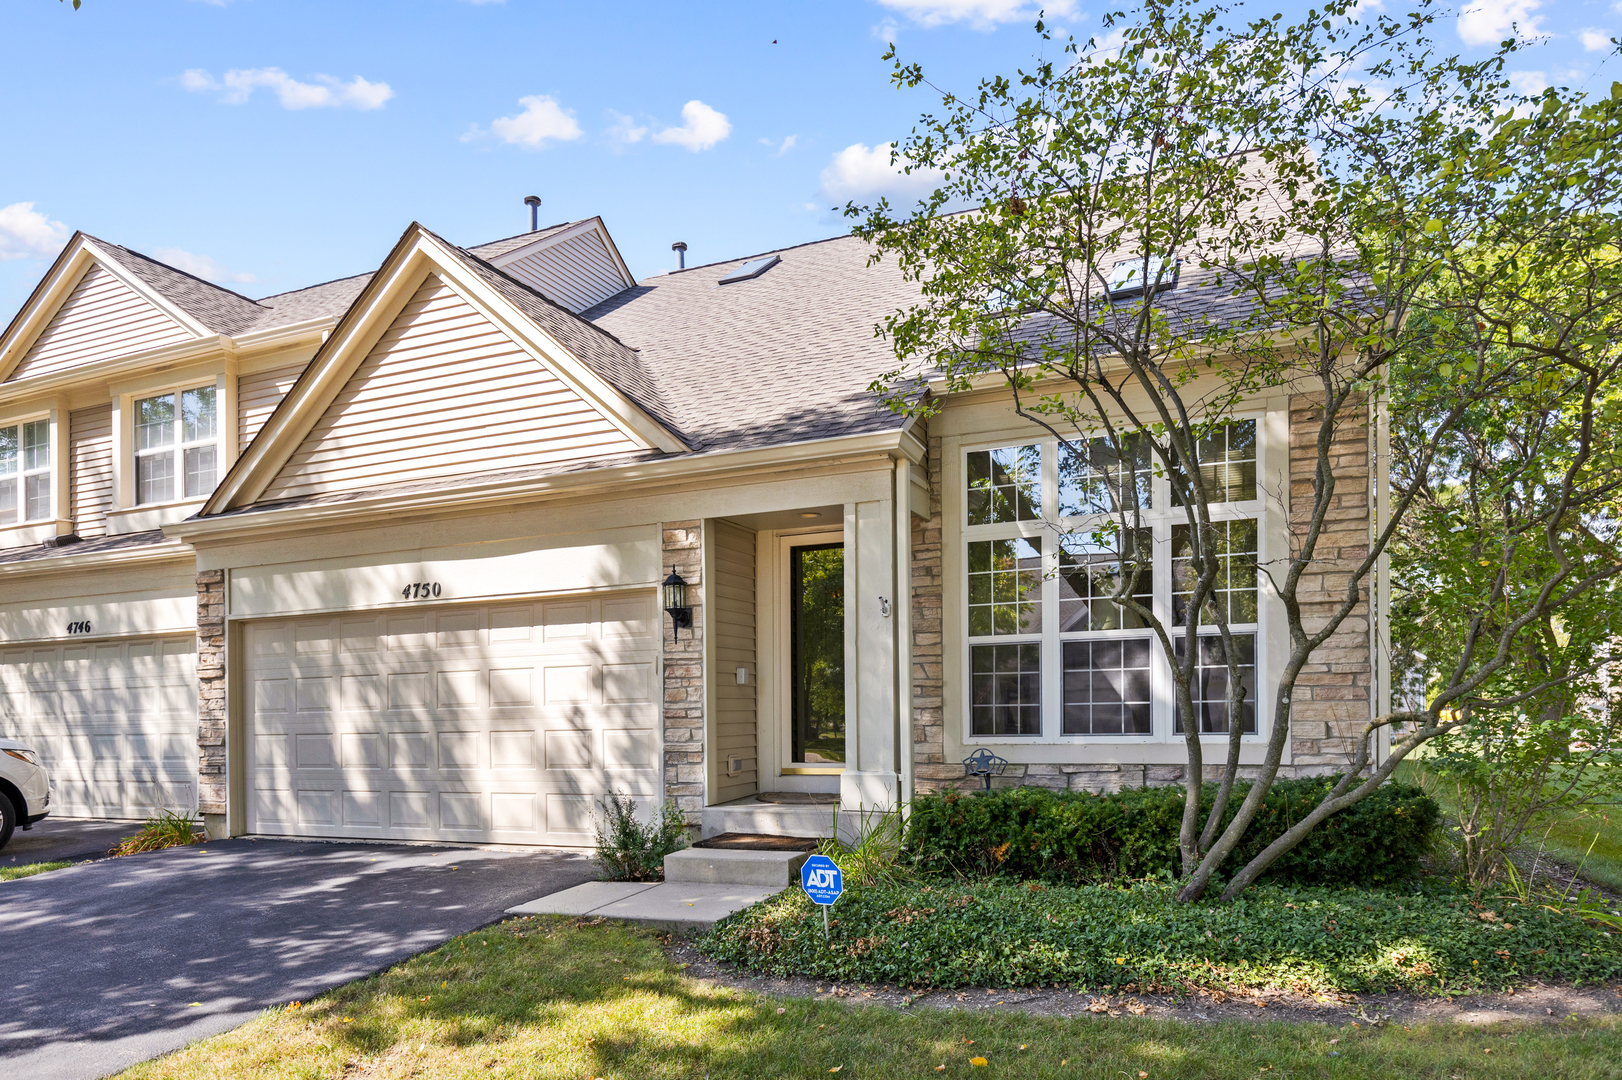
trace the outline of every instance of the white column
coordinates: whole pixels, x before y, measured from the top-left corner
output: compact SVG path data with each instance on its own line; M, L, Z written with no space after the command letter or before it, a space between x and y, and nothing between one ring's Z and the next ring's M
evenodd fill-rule
M846 811L888 809L898 806L900 746L898 734L896 608L899 600L896 588L894 502L888 499L846 505L845 526L847 677L847 763L841 779L841 804Z

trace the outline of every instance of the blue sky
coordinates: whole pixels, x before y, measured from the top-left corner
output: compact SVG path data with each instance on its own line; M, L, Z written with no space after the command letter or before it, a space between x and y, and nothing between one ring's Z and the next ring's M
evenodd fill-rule
M887 145L935 103L927 93L894 90L881 54L890 39L943 85L969 89L981 75L1011 73L1037 51L1028 0L820 0L816 3L569 3L517 0L88 0L78 12L56 0L5 0L0 18L0 319L8 320L74 228L121 243L256 297L372 269L412 219L464 245L527 229L526 193L541 195L543 223L602 214L637 277L672 267L671 241L687 241L690 263L720 260L836 234L846 228L830 206L908 192L888 168ZM1515 65L1527 89L1544 82L1602 89L1619 76L1604 39L1622 33L1622 0L1466 0L1467 13L1441 27L1440 40L1466 54L1481 53L1515 21L1545 37ZM1082 36L1097 29L1086 0L1048 0L1049 19Z

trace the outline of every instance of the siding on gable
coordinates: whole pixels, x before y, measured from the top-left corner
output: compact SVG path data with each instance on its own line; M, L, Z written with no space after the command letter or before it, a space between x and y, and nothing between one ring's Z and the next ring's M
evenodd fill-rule
M363 490L398 483L592 459L645 449L627 436L441 280L432 274L396 317L261 498L267 501L329 492Z
M596 232L588 232L501 267L504 272L535 289L555 303L577 314L628 287L617 265Z
M83 538L99 537L107 535L106 517L113 506L113 463L112 404L108 404L73 411L69 414L70 502L75 534Z
M715 520L706 531L713 548L711 628L715 719L713 752L717 760L717 802L726 802L757 793L759 772L758 753L757 674L756 534L729 521ZM743 757L741 774L727 776L727 760L734 755ZM737 684L736 668L747 667L750 679L746 685Z
M244 452L307 365L306 360L240 376L238 380L237 398L238 402L238 447Z
M90 266L6 381L55 373L81 365L193 339L192 333L118 280L99 265Z

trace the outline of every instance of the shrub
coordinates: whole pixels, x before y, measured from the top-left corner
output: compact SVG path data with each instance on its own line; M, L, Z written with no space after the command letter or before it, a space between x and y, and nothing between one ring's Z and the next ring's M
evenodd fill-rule
M1106 795L1022 787L984 793L919 796L912 804L903 858L920 871L954 873L968 877L1008 877L1056 883L1081 884L1178 875L1181 863L1177 841L1185 792L1181 787L1137 788ZM1440 819L1439 808L1419 788L1388 782L1359 803L1326 819L1297 847L1270 867L1269 880L1312 885L1383 885L1414 878ZM1241 867L1312 809L1334 785L1334 776L1278 780L1226 866ZM1230 822L1250 785L1237 783L1223 823ZM1206 784L1204 806L1208 812L1216 786Z
M820 914L799 889L790 890L726 918L698 943L705 955L764 973L921 987L1016 987L1057 984L1092 990L1137 992L1279 988L1310 993L1394 990L1427 993L1517 986L1534 980L1596 982L1622 977L1622 938L1572 916L1503 898L1488 908L1465 895L1425 896L1390 891L1257 885L1228 904L1181 904L1170 882L1142 882L1126 887L937 881L849 889L832 910L830 938L825 945Z
M108 853L112 856L121 856L205 842L207 838L200 825L188 815L181 815L162 808L157 816L148 818L143 829L135 835L125 838Z
M687 846L685 819L673 802L667 802L654 822L644 825L635 818L635 803L632 798L611 793L604 797L602 804L603 814L596 822L596 850L594 858L610 880L643 881L658 881L663 879L663 861L665 856Z

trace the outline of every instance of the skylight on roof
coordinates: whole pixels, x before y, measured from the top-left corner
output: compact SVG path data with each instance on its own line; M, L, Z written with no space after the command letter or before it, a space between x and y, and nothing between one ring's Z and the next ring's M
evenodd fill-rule
M747 262L719 280L719 284L723 285L756 278L781 261L780 256L772 255Z
M1141 257L1116 263L1109 276L1107 284L1108 294L1112 298L1143 292L1147 285L1155 291L1171 288L1176 281L1179 266L1168 257L1151 256L1146 259Z

